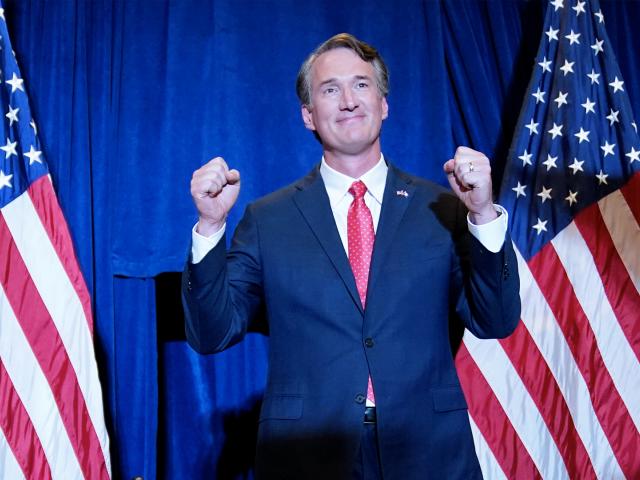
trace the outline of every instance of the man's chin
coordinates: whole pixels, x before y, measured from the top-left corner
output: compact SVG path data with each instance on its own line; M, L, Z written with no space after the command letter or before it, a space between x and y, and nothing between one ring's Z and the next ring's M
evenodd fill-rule
M350 138L342 140L343 141L334 145L324 145L324 150L331 153L347 155L358 155L364 153L372 148L376 144L376 139L372 140L369 138Z

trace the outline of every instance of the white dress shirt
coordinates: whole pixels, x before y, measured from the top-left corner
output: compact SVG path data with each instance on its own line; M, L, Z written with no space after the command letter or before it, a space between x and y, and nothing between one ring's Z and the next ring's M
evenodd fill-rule
M353 199L352 195L348 191L354 181L361 180L367 187L364 200L371 212L375 231L377 230L385 187L388 168L382 154L379 162L357 180L337 171L329 166L323 157L320 168L320 173L326 189L335 221L344 249L348 253L347 217L349 207ZM494 205L501 214L498 218L488 223L480 225L473 224L467 215L468 230L490 251L496 253L502 248L508 223L508 214L500 205ZM199 263L210 250L216 246L225 233L226 224L217 232L208 237L200 235L196 230L197 224L192 229L192 263Z

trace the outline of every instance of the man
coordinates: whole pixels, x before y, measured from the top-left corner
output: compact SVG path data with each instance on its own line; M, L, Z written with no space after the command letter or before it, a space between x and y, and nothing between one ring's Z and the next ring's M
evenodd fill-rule
M253 321L267 321L270 338L269 371L260 419L256 464L257 478L292 479L459 479L481 478L464 399L454 367L448 332L461 323L481 338L509 336L518 322L520 310L516 261L506 230L506 212L493 205L489 160L481 153L462 147L443 166L455 195L438 186L404 173L385 161L380 149L380 127L387 114L388 69L375 49L350 35L340 34L323 43L302 65L297 84L304 124L322 142L323 160L308 176L249 205L235 232L231 249L226 251L224 236L226 215L236 201L240 186L240 172L229 168L222 158L215 158L194 173L190 189L200 217L193 233L192 256L184 271L183 294L188 342L200 353L218 352L241 340Z

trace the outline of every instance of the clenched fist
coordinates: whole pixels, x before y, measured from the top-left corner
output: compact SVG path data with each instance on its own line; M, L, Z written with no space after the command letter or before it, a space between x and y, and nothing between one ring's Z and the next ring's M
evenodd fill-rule
M199 215L198 225L196 229L199 234L209 236L219 230L224 225L228 213L237 200L240 188L240 174L237 170L229 168L223 158L216 157L194 172L191 181L191 194Z
M469 211L471 221L477 225L490 222L498 216L492 201L492 191L491 168L488 158L482 153L467 147L457 147L454 158L447 161L443 166L444 170L447 174L449 183L453 191L462 201Z

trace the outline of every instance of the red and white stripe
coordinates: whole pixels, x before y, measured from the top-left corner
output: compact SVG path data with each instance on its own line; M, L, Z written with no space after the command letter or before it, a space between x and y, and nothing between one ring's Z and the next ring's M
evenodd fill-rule
M47 175L33 183L29 190L0 210L0 378L0 431L0 459L0 478L15 478L16 465L25 478L96 479L110 479L109 442L104 421L102 399L92 338L92 321L89 295L77 263L67 227L53 190L50 179Z
M585 209L547 245L526 263L517 251L521 287L522 321L512 336L502 340L479 340L466 332L456 362L469 407L477 454L486 478L636 478L640 478L640 311L640 178L637 173L624 187Z

